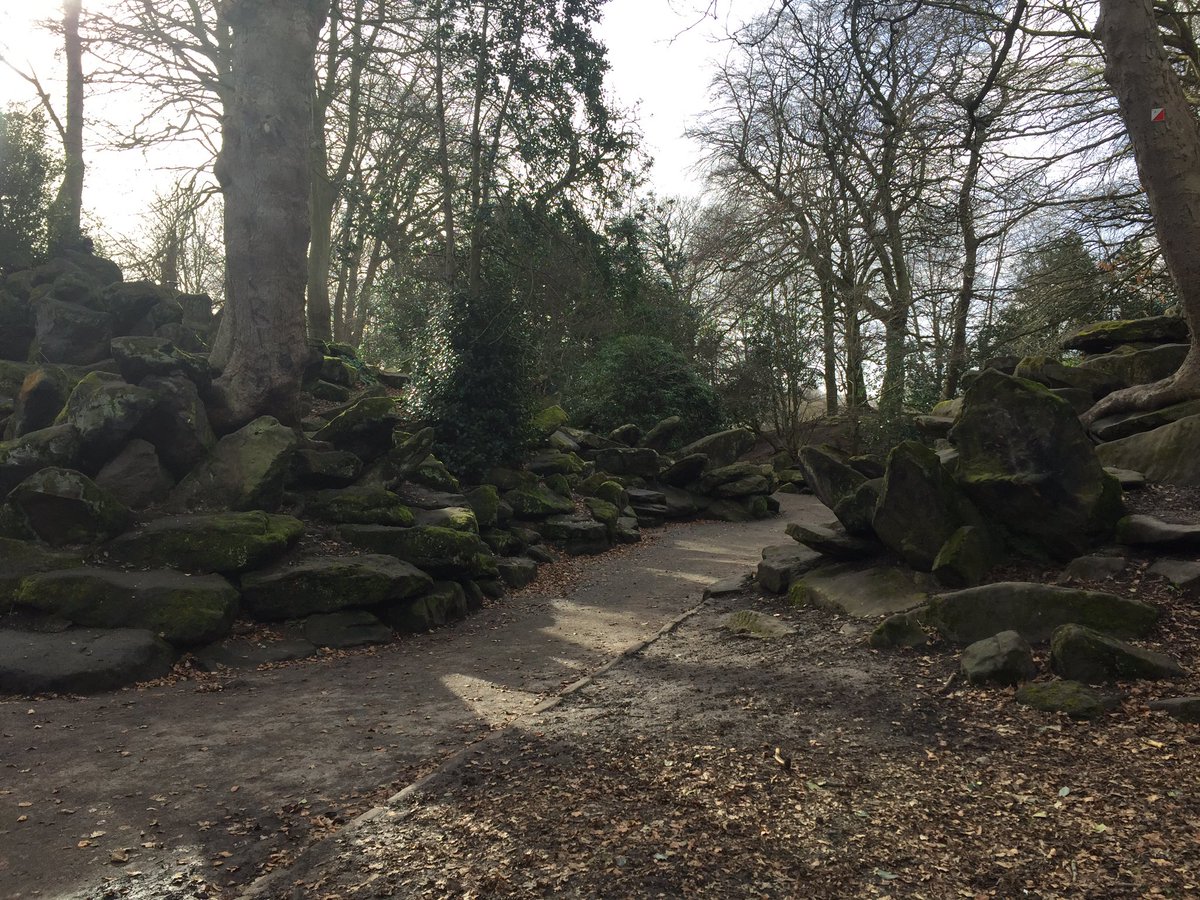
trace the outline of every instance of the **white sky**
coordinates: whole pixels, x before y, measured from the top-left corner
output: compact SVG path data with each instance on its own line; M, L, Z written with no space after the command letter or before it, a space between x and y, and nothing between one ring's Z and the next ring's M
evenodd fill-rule
M715 20L702 15L709 0L608 0L599 34L609 49L611 68L609 85L621 107L635 109L645 138L644 149L655 161L650 184L659 195L698 194L699 185L693 168L699 156L698 148L684 137L684 130L707 108L711 63L724 53L718 41L730 28L770 6L770 0L721 0L722 18ZM87 137L88 174L85 189L85 207L98 216L108 230L120 234L133 234L141 211L148 205L156 189L168 186L174 177L161 170L171 160L160 153L149 159L134 151L106 151L100 146L104 136L91 129ZM38 21L59 15L60 4L51 0L0 0L0 53L17 65L33 67L61 106L62 102L61 60L56 58L57 38L37 26ZM0 65L0 106L12 101L28 103L36 99L31 86ZM85 9L98 10L110 4L110 0L85 0Z

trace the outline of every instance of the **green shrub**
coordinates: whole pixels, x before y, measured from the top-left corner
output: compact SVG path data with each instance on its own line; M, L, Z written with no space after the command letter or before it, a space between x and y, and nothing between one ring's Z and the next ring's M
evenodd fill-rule
M567 406L573 417L599 431L606 431L626 423L634 423L646 431L663 418L678 415L684 421L678 437L681 442L719 429L723 423L717 395L682 354L660 338L637 335L627 335L607 341L576 375Z

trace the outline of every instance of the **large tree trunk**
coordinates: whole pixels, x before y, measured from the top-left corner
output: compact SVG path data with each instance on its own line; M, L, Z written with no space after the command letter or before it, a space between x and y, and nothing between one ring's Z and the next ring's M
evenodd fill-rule
M220 346L225 371L215 385L222 401L217 423L227 430L266 413L286 422L296 422L300 380L309 355L305 332L306 253L309 239L309 169L308 144L311 133L314 56L326 4L317 0L223 0L218 10L232 28L231 67L232 87L223 120L223 144L215 170L224 194L227 294Z
M1083 418L1088 423L1117 412L1158 408L1200 395L1200 251L1200 128L1165 51L1150 0L1101 0L1101 15L1096 27L1107 56L1105 77L1114 90L1133 147L1139 176L1148 198L1163 256L1178 291L1191 332L1191 350L1180 368L1170 379L1117 392L1097 403ZM1152 121L1151 109L1165 109L1164 121Z
M79 249L82 237L82 196L85 173L85 164L83 154L83 125L84 83L82 63L82 43L80 35L80 22L83 0L63 0L64 49L67 69L67 111L62 133L64 148L64 173L62 182L50 212L50 251Z

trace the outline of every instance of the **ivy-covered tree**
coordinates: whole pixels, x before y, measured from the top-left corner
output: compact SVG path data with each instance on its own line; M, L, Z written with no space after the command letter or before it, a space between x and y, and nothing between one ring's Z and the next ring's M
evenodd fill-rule
M0 111L0 273L6 273L29 267L45 255L48 241L48 215L54 192L53 184L61 175L61 162L48 145L45 116L40 111L26 112L15 106Z

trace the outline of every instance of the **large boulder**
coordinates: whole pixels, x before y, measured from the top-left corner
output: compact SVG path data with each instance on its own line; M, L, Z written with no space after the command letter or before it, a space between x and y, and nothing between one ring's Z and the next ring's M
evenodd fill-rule
M518 589L525 587L536 579L539 565L533 560L526 557L505 557L498 560L498 568L501 578L508 587Z
M703 454L707 456L711 466L718 467L732 464L754 447L756 440L754 433L745 428L736 428L708 435L680 449L675 456L680 458L696 454Z
M933 598L928 619L946 639L956 643L970 644L1007 630L1017 631L1030 642L1046 642L1060 625L1076 623L1126 637L1144 636L1158 619L1158 609L1141 601L1108 593L1024 582L1000 582L943 594Z
M1132 435L1144 433L1189 417L1200 415L1200 400L1190 400L1153 411L1125 413L1107 417L1098 420L1091 425L1091 433L1102 442L1115 441Z
M965 395L963 409L951 437L959 452L954 475L984 516L1001 524L1030 551L1042 551L1067 560L1079 555L1093 542L1110 537L1123 511L1120 484L1105 472L1079 419L1066 403L1033 382L986 370L974 381Z
M303 624L304 639L316 646L337 649L346 649L390 642L394 636L392 629L381 621L376 615L361 609L311 615Z
M418 526L403 528L373 525L345 525L339 529L341 536L351 545L369 552L389 555L411 563L423 570L441 575L476 577L495 577L497 573L495 557L477 534L433 526Z
M413 525L415 521L413 513L397 494L384 489L366 486L358 486L337 490L324 490L311 493L305 497L304 515L339 524L367 524L405 527Z
M1080 363L1079 370L1103 374L1130 385L1146 384L1162 380L1172 375L1181 365L1189 350L1189 344L1170 344L1147 349L1123 348L1107 354L1089 357Z
M362 473L363 466L361 460L353 454L346 451L307 449L301 449L294 454L292 468L288 482L288 486L307 488L342 488L354 483Z
M1186 342L1190 334L1186 320L1177 316L1158 316L1132 320L1101 321L1083 326L1063 340L1062 347L1067 350L1077 350L1092 354L1108 352L1126 344L1157 344Z
M118 378L97 371L88 375L75 386L56 424L71 424L80 436L85 463L98 467L120 450L141 424L145 416L156 406L158 399L154 392L131 385Z
M1185 550L1200 551L1200 524L1183 524L1164 521L1150 515L1138 514L1125 517L1118 522L1116 538L1123 544L1173 550Z
M77 568L64 571L32 575L22 581L14 596L14 604L62 617L75 624L90 627L147 629L177 647L195 646L217 640L229 632L237 606L238 592L228 581L218 575L190 576L171 570L127 572L90 568Z
M544 538L559 543L569 555L591 555L606 552L612 544L606 525L587 516L575 515L559 515L548 518L537 527Z
M150 631L126 629L113 630L72 629L52 634L0 630L0 693L31 694L54 693L92 693L116 689L140 681L155 679L168 674L176 656L170 646Z
M51 467L39 471L22 481L9 495L8 502L20 512L34 533L41 539L54 546L99 543L120 534L132 523L131 510L86 476L75 470Z
M684 487L698 480L709 465L709 458L706 454L698 453L681 456L669 465L660 473L659 478L664 484L677 487Z
M291 457L299 441L297 433L270 416L259 418L220 440L206 459L186 476L171 494L170 507L180 511L206 509L253 510L273 510L280 504L284 486L291 467Z
M660 421L643 436L640 442L641 446L651 449L661 453L666 451L682 426L682 419L678 416L671 416Z
M445 507L434 510L418 510L415 514L415 524L425 526L434 526L477 534L480 532L478 521L472 509L465 507Z
M7 612L13 596L21 581L30 575L52 571L59 571L83 565L82 555L67 552L53 551L38 543L4 538L0 538L0 614Z
M872 522L878 495L863 489L869 484L869 479L852 466L848 457L830 445L804 447L800 450L798 466L804 474L804 481L821 502L831 509L849 533L858 536L874 536Z
M212 376L205 358L181 351L169 339L151 336L121 336L113 339L110 346L112 355L124 380L132 384L138 384L150 375L168 377L174 375L183 375L200 387L207 387Z
M131 509L142 510L161 502L167 497L176 482L161 463L153 445L143 440L131 440L123 450L100 470L95 479L97 484Z
M79 464L82 453L82 445L78 432L73 426L64 424L37 430L11 441L0 443L0 497L6 495L21 481L47 467L73 468Z
M368 462L386 454L393 448L393 433L399 422L399 416L393 400L388 396L363 398L335 417L313 435L314 439L332 444L335 448L351 452Z
M1000 559L997 543L983 526L963 526L955 531L940 549L933 563L932 571L939 584L948 588L966 588L980 584Z
M1093 629L1074 624L1068 624L1056 629L1051 640L1051 665L1055 672L1064 678L1090 684L1098 684L1123 679L1145 679L1154 680L1180 678L1187 674L1177 661L1164 654L1145 650Z
M929 585L925 580L902 568L884 566L868 568L844 564L819 567L804 574L793 581L789 591L789 599L793 604L814 606L857 618L871 619L918 608L927 602Z
M1100 445L1096 451L1099 458L1105 465L1130 469L1143 473L1151 480L1189 487L1200 487L1200 455L1195 451L1200 444L1200 415L1193 415L1144 433Z
M868 559L879 555L882 551L882 546L872 538L858 537L849 534L841 528L795 522L791 522L784 528L787 535L810 550L836 560L849 561Z
M405 599L423 593L433 585L432 578L411 564L388 555L367 554L353 557L320 556L304 558L292 563L245 575L241 581L243 609L257 619L268 621L300 618L314 614L357 608L368 608Z
M108 359L113 331L112 319L108 313L88 308L82 305L45 296L33 303L35 319L35 337L29 351L30 359L51 363L65 363L79 365L88 365Z
M175 297L175 290L144 280L142 281L113 283L103 289L94 305L105 310L111 317L114 333L118 335L129 334L134 330L137 323L161 305L169 305Z
M106 558L126 565L154 568L168 566L187 572L235 574L260 567L279 557L300 538L304 530L303 522L289 516L272 515L259 511L174 516L155 520L136 531L123 535L107 545L103 551Z
M594 460L599 470L617 475L628 476L653 477L657 476L662 466L657 452L648 448L619 447L600 450L595 453Z
M419 633L428 631L465 617L469 610L466 593L459 583L451 581L439 581L425 594L384 607L378 613L382 620L397 631L403 633Z
M1094 402L1115 391L1127 386L1131 383L1119 375L1098 369L1089 369L1079 366L1068 366L1056 360L1040 356L1023 358L1015 371L1015 377L1035 382L1052 389L1078 390L1086 392Z
M485 484L467 491L465 495L471 508L474 512L476 520L480 529L484 530L492 528L500 523L500 509L501 501L499 493L495 485Z
M968 682L975 685L993 683L1005 685L1013 685L1030 680L1038 674L1030 644L1016 631L1006 631L969 645L963 652L960 659L961 671Z
M770 546L762 550L763 557L756 570L755 580L762 589L775 594L785 594L795 579L812 570L824 560L823 555L809 548L793 545Z
M504 499L512 508L516 517L521 519L534 520L572 512L574 508L572 501L550 490L542 484L533 486L516 488L505 493Z
M970 525L983 532L985 527L982 517L963 493L934 451L913 441L906 441L896 446L889 454L882 489L873 520L874 531L881 541L913 568L927 572L932 570L943 547L959 528Z
M157 405L144 418L137 435L154 445L162 462L176 479L181 478L205 460L218 442L209 420L206 407L195 384L189 379L181 375L168 376L148 376L142 380L140 387L153 393L157 399Z
M768 494L773 492L775 486L774 471L770 465L756 465L745 461L709 470L704 473L699 480L697 489L702 493L725 498L734 498L758 494Z

